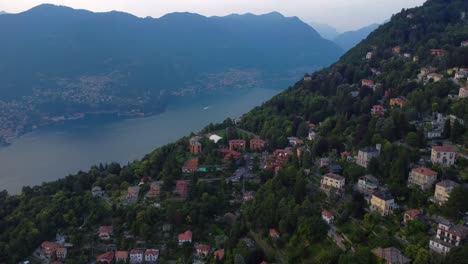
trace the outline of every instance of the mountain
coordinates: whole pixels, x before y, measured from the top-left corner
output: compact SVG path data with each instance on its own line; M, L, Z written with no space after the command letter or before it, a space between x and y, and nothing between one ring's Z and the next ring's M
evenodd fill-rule
M187 243L182 251L178 243L192 237L200 252L203 248L224 249L213 255L223 254L226 263L375 263L397 260L406 263L466 263L468 244L464 241L440 240L435 223L451 221L450 230L458 234L466 232L462 225L467 209L467 169L466 150L468 131L461 123L468 124L468 99L451 96L466 85L465 78L455 79L455 71L462 75L468 63L468 47L461 44L468 41L468 2L464 0L429 0L423 6L404 10L376 30L334 64L299 81L283 92L234 121L229 119L219 124L210 124L196 137L186 137L155 150L140 160L124 166L114 164L94 166L91 170L35 187L25 187L21 195L10 195L0 191L0 253L0 263L16 263L31 256L43 241L54 241L58 232L74 245L69 248L67 263L88 263L94 261L98 255L114 257L114 251L105 252L111 242L118 251L146 247L163 247L160 262L193 258L195 248ZM435 189L423 190L416 186L408 187L408 175L413 168L438 175L444 186L455 186L443 206L429 201ZM431 152L426 149L438 144L430 140L427 133L439 122L431 116L437 113L443 116L441 142L448 146L434 150L450 150L450 155L459 157L455 166L447 167L426 161ZM233 142L240 152L227 150L228 140L242 138L247 141L257 136L268 141L266 152L256 153L242 141ZM352 158L366 146L380 146L365 161L366 167ZM98 227L113 225L111 237L103 242L97 237ZM411 208L419 216L402 225L403 211ZM197 157L189 152L190 145L203 148ZM440 81L423 73L428 70L441 74ZM223 135L223 139L216 143L207 138L213 134ZM318 166L322 158L334 166ZM266 142L257 139L255 145L260 149ZM438 250L442 242L451 252ZM368 182L361 188L356 184L360 179ZM391 105L392 99L398 99L402 106ZM383 254L382 250L391 252L391 258ZM324 239L328 233L333 233L332 239ZM369 60L365 57L370 51L373 56ZM198 165L200 170L187 173Z
M8 14L6 12L2 11L0 11L0 15L4 14Z
M327 24L318 23L314 22L309 22L308 24L312 27L324 38L330 40L332 40L337 37L340 33L333 27Z
M60 6L48 5L41 5L23 13L0 17L0 33L4 40L0 44L0 76L2 80L0 94L3 98L30 95L33 88L58 87L57 80L63 83L69 84L83 77L108 76L114 83L113 92L139 96L146 94L158 94L165 91L180 91L201 87L208 83L210 76L219 81L230 77L230 70L239 70L246 75L257 74L260 80L272 80L277 78L292 77L288 73L297 70L314 69L331 63L341 55L341 48L323 39L313 29L295 17L287 18L278 13L274 13L258 16L249 14L220 17L205 17L197 14L183 13L168 14L158 19L148 18L140 18L121 12L97 13Z
M350 49L356 45L361 41L367 37L370 33L379 27L379 24L374 24L367 26L354 31L350 31L342 33L333 38L332 40L344 50L346 51Z

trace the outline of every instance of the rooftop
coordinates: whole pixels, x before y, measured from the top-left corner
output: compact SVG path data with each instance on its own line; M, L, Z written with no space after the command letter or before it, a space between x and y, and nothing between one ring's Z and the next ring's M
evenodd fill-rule
M335 180L338 180L341 181L346 179L342 176L332 173L327 173L329 174L324 175L324 177L331 178Z
M394 198L391 193L380 191L376 191L378 192L374 192L373 195L374 196L381 199L386 201L394 199Z
M416 172L424 174L426 176L432 176L437 175L437 172L433 171L430 169L426 167L420 167L412 169L412 172Z
M436 184L437 186L446 187L444 188L451 187L457 187L459 184L453 181L449 180L444 180Z

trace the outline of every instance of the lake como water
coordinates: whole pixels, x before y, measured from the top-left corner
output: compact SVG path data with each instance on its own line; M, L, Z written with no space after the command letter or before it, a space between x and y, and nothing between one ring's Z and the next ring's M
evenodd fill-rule
M11 146L0 148L0 189L5 189L12 194L20 193L22 187L37 185L47 181L52 181L83 170L89 169L92 165L116 161L123 164L141 158L155 148L173 141L194 131L198 131L211 122L219 122L228 117L239 117L244 113L275 95L279 90L261 89L247 91L210 98L206 97L187 99L169 106L165 113L149 117L125 120L103 121L89 120L45 127L23 136L14 141Z

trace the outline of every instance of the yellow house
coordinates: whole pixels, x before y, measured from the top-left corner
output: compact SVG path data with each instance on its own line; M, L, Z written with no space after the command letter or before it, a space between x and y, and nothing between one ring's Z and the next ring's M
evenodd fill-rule
M327 192L331 189L334 188L337 192L341 192L344 191L345 182L345 178L339 175L331 173L322 176L321 183L321 189Z
M459 185L455 182L449 180L445 180L436 184L435 192L434 193L434 197L435 203L439 204L440 205L444 205L448 200L453 189Z
M372 195L370 202L370 210L373 211L377 212L384 216L392 214L393 210L397 207L393 197L391 194L384 192L374 192Z

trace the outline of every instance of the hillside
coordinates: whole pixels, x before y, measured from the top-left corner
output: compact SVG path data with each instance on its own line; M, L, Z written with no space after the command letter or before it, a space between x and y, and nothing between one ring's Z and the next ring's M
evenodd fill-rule
M464 0L429 0L422 6L398 13L330 67L307 76L280 94L235 121L229 119L220 124L210 124L200 133L155 150L140 160L122 167L118 164L100 165L61 180L34 187L25 187L21 195L0 194L0 253L0 262L15 263L31 255L34 249L45 252L39 245L44 241L53 241L57 232L65 235L68 242L73 243L66 261L83 263L110 256L114 259L115 250L160 248L160 261L205 261L209 263L340 263L380 263L398 258L399 263L467 263L468 245L465 240L447 237L449 233L460 238L468 231L466 226L468 167L466 147L468 143L468 88L464 89L468 75L468 2ZM112 226L113 232L97 232L100 226Z
M345 32L338 35L333 38L332 41L338 45L344 50L347 51L352 48L359 43L364 39L373 31L379 27L379 24L374 24L361 28L357 30Z

